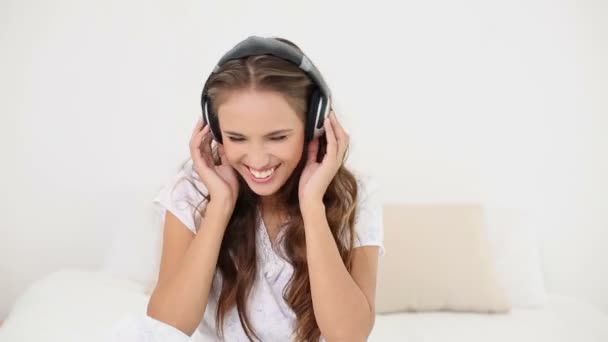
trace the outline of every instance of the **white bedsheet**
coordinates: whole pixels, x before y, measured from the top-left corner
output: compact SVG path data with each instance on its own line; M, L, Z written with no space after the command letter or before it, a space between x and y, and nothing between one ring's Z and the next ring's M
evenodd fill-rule
M145 315L148 298L143 292L143 287L133 282L116 278L101 272L78 270L62 270L36 282L18 298L11 313L0 330L0 342L102 342L106 342L111 329L119 320L130 316ZM368 341L430 342L449 341L453 342L508 341L560 342L564 341L608 342L608 316L580 301L558 295L549 295L544 309L528 310L517 310L508 315L489 315L458 313L428 313L381 315L377 317L374 331Z
M403 313L377 316L374 330L369 341L437 342L441 341L460 342L508 342L522 341L547 342L608 342L608 316L592 306L578 300L558 295L548 294L543 309L517 309L506 315L495 315L464 313L435 312L431 313Z

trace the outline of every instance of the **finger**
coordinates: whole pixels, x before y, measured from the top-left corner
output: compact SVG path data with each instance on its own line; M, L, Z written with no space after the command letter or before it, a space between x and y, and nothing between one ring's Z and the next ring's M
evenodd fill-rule
M206 125L203 129L195 133L192 137L190 143L190 147L193 152L196 148L198 150L201 145L204 138L207 135L209 131L209 127L207 126Z
M334 129L338 146L338 152L339 156L343 156L348 146L350 138L337 119L334 112L332 112L330 118L332 122L332 126Z
M221 164L224 165L228 165L228 162L227 157L225 153L223 145L219 144L218 147L218 151L220 156Z
M191 151L192 150L199 147L202 139L206 133L209 129L207 125L201 130L196 130L194 131L189 143Z
M197 122L193 130L191 135L194 136L203 128L203 121L201 117Z
M195 166L199 172L200 177L204 177L204 175L200 173L204 170L210 168L209 167L202 155L200 148L201 141L204 131L201 131L194 136L190 144L191 157Z
M338 140L346 140L348 137L348 135L338 120L334 112L332 112L330 116L330 120L332 121L335 132Z
M307 160L306 165L313 164L317 162L317 158L319 147L319 139L320 138L316 137L309 143L309 147L307 156Z
M213 157L211 145L212 141L212 137L210 132L207 130L203 137L199 146L199 152L204 159L208 166L211 167L215 165Z
M210 166L214 164L210 164L208 159L205 157L203 149L201 148L204 144L208 143L205 138L208 136L209 127L207 126L195 134L190 143L190 147L193 160L196 160L200 164L206 164L202 166Z
M324 123L327 141L326 154L332 156L330 157L335 158L337 155L338 150L337 149L337 142L334 130L331 121L331 117L330 120L325 120Z

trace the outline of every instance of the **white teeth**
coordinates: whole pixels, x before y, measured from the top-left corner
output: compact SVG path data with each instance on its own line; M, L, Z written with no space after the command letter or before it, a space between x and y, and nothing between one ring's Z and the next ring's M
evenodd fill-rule
M272 173L273 174L276 168L276 167L273 168L263 172L259 172L255 171L250 168L249 167L249 171L253 174L255 178L262 179L269 177Z

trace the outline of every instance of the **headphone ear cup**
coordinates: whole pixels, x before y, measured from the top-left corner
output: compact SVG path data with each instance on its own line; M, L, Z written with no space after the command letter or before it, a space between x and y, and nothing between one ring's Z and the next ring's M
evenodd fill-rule
M203 121L209 124L211 133L212 133L213 137L218 143L222 143L221 131L219 127L219 121L217 115L213 111L213 107L211 101L209 97L205 95L202 102L203 110ZM207 122L207 117L208 115L209 122Z
M316 87L312 92L309 102L309 107L307 117L306 127L305 134L306 141L311 141L314 137L314 133L316 128L314 123L317 123L317 116L322 116L322 112L319 110L322 103L322 96L321 91ZM318 120L322 120L322 117ZM322 128L322 121L321 125Z

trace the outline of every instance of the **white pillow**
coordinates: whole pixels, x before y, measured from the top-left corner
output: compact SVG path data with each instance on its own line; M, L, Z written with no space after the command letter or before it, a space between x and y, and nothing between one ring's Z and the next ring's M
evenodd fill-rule
M145 315L148 299L141 285L125 279L114 277L103 272L66 269L51 274L35 282L18 297L10 313L0 330L0 341L38 342L42 341L53 342L78 342L82 341L95 342L107 341L107 336L116 322L123 317Z
M510 304L497 278L484 225L482 206L476 204L385 204L384 211L386 257L379 262L376 301L376 313L389 313L403 311L413 312L448 311L488 313L504 313L510 311Z
M488 265L472 265L488 259L496 280L512 308L535 308L543 305L546 296L542 277L539 247L536 236L537 231L534 217L523 209L489 206L479 210L479 220L472 221L465 213L475 214L475 208L462 205L426 205L402 204L395 207L390 205L384 205L385 216L384 220L387 237L387 257L382 260L379 269L377 304L378 312L390 312L400 309L426 310L437 307L439 303L451 309L475 311L499 303L497 294L492 300L476 298L464 288L455 288L464 281L460 274L467 274L470 279L474 274L477 287L490 281L487 271ZM462 247L462 252L455 254L442 243L447 240ZM478 242L478 234L483 231L487 239L487 246ZM442 259L451 266L447 269L437 261ZM429 231L442 228L446 232L433 234ZM447 275L459 267L459 272ZM478 251L482 247L487 253Z
M485 223L488 234L488 238L494 260L497 277L510 301L512 308L534 308L542 306L546 297L541 266L539 244L537 238L538 228L531 212L521 209L502 207L488 207L484 208Z
M148 211L149 215L143 224L137 224L129 225L128 228L122 227L118 227L114 229L110 246L105 252L103 261L101 266L101 270L113 275L136 282L142 285L145 293L150 294L155 286L158 276L162 246L162 236L163 232L161 212L153 203L148 203Z

